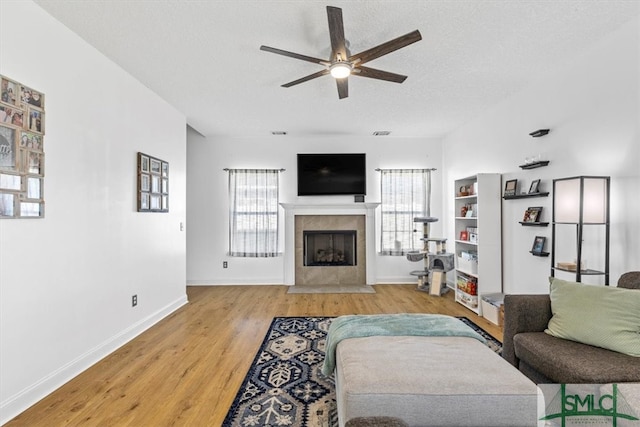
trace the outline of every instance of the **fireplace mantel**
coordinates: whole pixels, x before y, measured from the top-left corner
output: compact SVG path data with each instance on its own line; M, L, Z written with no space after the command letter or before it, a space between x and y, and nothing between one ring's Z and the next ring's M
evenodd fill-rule
M375 249L375 210L381 203L354 203L330 204L287 203L279 203L285 211L285 237L284 260L284 283L287 285L295 285L295 216L300 215L365 215L366 253L366 284L371 285L376 284L375 269L376 252Z

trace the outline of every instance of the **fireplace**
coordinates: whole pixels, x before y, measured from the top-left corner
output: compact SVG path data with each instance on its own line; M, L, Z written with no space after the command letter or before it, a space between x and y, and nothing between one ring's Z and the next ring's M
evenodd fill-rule
M303 230L303 265L306 267L313 267L326 266L330 267L345 266L353 266L357 265L357 258L356 254L357 248L357 230Z
M376 284L375 265L376 258L375 245L375 210L380 203L311 204L307 203L280 203L285 211L285 236L284 267L285 285L325 285L329 284L344 285ZM325 233L355 231L354 239L355 247L353 254L353 265L339 265L309 266L305 265L304 246L304 231L319 231Z

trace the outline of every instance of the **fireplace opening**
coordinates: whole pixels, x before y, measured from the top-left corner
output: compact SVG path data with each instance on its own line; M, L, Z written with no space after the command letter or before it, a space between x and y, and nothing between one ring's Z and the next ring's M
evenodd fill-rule
M356 266L356 230L307 230L303 232L304 252L303 266Z

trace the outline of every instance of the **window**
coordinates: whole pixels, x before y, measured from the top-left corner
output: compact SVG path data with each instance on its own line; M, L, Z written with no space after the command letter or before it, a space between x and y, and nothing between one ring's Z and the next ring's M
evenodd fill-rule
M230 210L229 214L230 226L229 255L240 257L272 257L279 256L278 249L279 197L279 170L231 169L229 173L229 188Z
M430 216L430 169L399 169L397 170L381 170L381 255L403 255L410 251L423 249L422 232L413 232L417 229L413 219L417 217Z

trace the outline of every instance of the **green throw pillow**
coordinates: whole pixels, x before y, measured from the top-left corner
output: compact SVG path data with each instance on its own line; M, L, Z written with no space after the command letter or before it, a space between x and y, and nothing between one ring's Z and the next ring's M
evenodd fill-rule
M603 348L637 357L640 357L640 290L627 289L614 287L587 285L550 278L551 284L550 296L551 302L552 317L545 332L553 336Z

